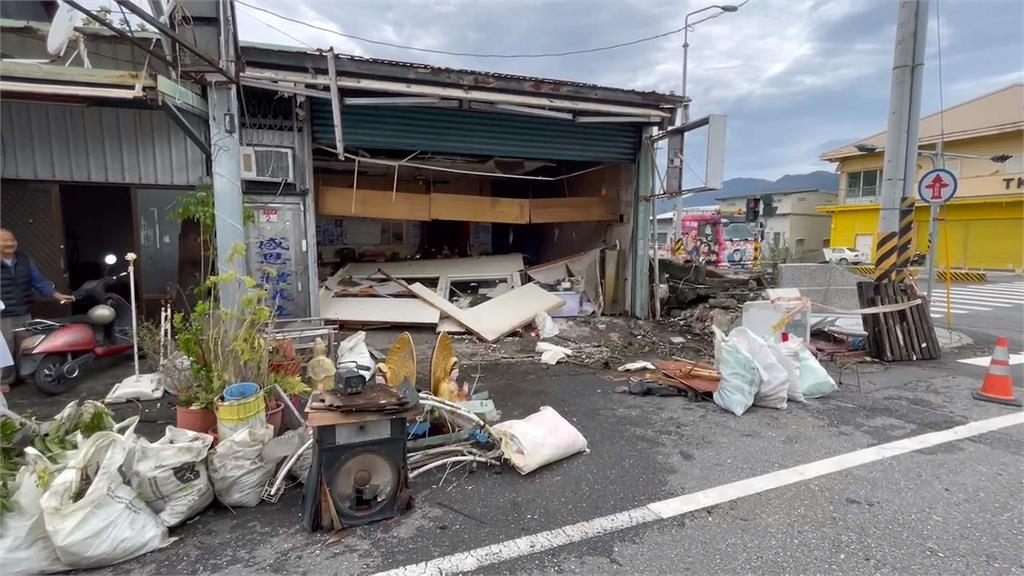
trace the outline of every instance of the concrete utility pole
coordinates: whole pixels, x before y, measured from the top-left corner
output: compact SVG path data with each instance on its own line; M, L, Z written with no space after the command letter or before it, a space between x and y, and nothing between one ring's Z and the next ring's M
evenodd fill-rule
M207 77L211 83L208 90L210 139L212 154L212 180L214 199L218 275L234 271L240 275L245 274L246 259L242 257L228 261L233 246L245 243L241 178L241 167L237 84L226 79L218 73L211 73ZM221 35L220 46L222 67L231 74L235 75L235 25L229 0L220 0ZM224 283L220 289L221 307L231 310L237 306L240 295L236 283Z
M905 269L910 260L917 163L917 147L928 11L928 0L903 0L899 4L891 82L890 102L885 147L878 235L876 240L875 281L902 281L905 276Z

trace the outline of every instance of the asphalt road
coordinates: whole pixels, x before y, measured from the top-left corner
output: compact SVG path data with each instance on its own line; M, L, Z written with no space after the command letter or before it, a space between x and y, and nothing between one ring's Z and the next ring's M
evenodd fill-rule
M461 470L425 474L412 483L416 507L398 519L347 530L339 541L328 544L328 534L306 532L299 526L299 490L291 488L278 503L232 510L216 505L171 534L180 538L166 548L100 572L124 574L372 574L524 537L853 451L1013 413L1017 409L972 400L986 369L956 362L956 358L976 356L994 341L1002 313L976 310L959 317L978 344L945 354L941 361L862 366L842 372L840 391L830 397L778 410L755 408L738 418L709 403L676 398L633 397L616 393L607 372L562 365L548 367L529 362L484 365L477 388L489 391L506 419L526 416L544 404L556 408L588 438L590 450L522 477L507 467L502 473ZM739 574L1024 574L1024 424L859 466L661 520L480 567L482 574ZM29 407L42 416L59 408L54 402L21 387L8 398L15 409ZM143 434L159 434L167 418L166 405L143 406ZM109 384L98 375L77 389L84 396L99 397ZM131 368L123 362L110 370L108 379L118 380ZM1024 364L1011 367L1020 395ZM118 407L121 417L140 411L135 405Z
M861 368L860 377L845 371L841 390L831 398L791 406L783 411L755 408L738 418L709 403L693 403L681 398L643 398L616 394L604 375L568 366L547 368L524 364L486 367L480 379L507 417L523 417L543 405L553 405L586 435L591 450L523 477L507 469L503 473L454 471L440 484L443 470L414 481L415 509L399 519L349 530L339 542L327 544L327 534L309 534L299 526L297 489L290 490L279 503L232 511L216 505L172 534L180 538L171 546L110 569L119 574L367 574L420 562L627 510L650 503L872 446L1010 413L1013 409L972 400L968 392L976 388L985 369L948 360ZM1024 426L1018 426L881 461L533 555L480 568L482 574L584 573L592 574L767 573L1024 574L1024 513L1019 505L1024 475ZM1014 377L1021 383L1023 366L1013 367Z
M998 336L1006 336L1010 341L1012 353L1024 350L1024 281L1020 275L989 274L990 281L985 283L952 283L948 292L951 315L952 329L969 335L979 344L991 347ZM931 307L933 320L936 326L946 326L947 291L944 285L935 285Z

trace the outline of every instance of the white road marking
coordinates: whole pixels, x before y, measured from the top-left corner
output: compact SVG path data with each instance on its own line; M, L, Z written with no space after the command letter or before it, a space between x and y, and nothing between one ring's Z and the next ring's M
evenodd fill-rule
M992 310L992 308L986 307L981 307L964 304L960 303L960 301L954 298L951 304L951 306L955 309L985 311ZM945 303L943 302L933 303L932 308L940 308L945 309Z
M964 291L950 291L950 297L981 298L992 299L997 301L1001 301L1019 303L1024 301L1024 295L994 294L986 292ZM938 293L943 298L945 298L945 291Z
M991 356L982 356L974 358L957 360L961 363L979 366L988 368L990 362ZM1020 354L1009 354L1009 365L1024 364L1024 353Z
M1017 294L1024 293L1024 288L1012 287L975 286L963 285L954 285L949 288L954 291L958 290L971 291L976 291L992 293L1013 293ZM945 290L945 286L940 286L940 290Z
M946 306L931 305L931 312L940 312L944 314L946 310ZM968 312L961 310L955 308L951 308L950 311L954 314L965 314Z
M469 572L486 566L543 552L628 528L651 523L792 484L908 453L998 430L1015 425L1024 424L1024 411L969 423L942 431L925 434L871 447L751 478L664 500L629 510L510 540L378 573L378 576L441 575Z
M976 296L968 298L957 295L953 295L950 301L957 302L961 302L971 304L983 304L987 306L1004 307L1014 307L1013 304L998 302L993 301L980 296ZM944 295L933 302L936 304L940 304L944 305L945 301Z

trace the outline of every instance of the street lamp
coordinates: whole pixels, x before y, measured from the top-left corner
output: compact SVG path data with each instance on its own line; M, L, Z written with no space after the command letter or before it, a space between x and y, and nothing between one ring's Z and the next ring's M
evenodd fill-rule
M963 159L986 160L999 164L1005 164L1015 156L1011 154L1001 154L990 156L984 156L965 154L951 153L938 149L934 151L930 150L918 149L917 154L931 159L933 169L939 167L943 158L958 158ZM862 143L853 145L853 148L862 153L870 154L884 151L884 148L870 144Z
M724 5L711 5L691 12L686 15L684 21L683 67L682 72L682 85L681 94L683 101L683 108L682 123L685 124L689 121L689 99L687 96L687 76L688 54L689 43L688 40L688 32L697 24L718 16L723 13L729 13L738 11L739 6L726 4ZM692 23L689 22L691 16L714 9L720 10L719 12Z

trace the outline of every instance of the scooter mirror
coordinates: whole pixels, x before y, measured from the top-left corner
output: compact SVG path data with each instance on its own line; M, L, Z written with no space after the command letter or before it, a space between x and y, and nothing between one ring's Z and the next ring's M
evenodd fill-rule
M110 266L114 265L117 261L117 257L113 254L107 254L104 258L104 263L109 266Z

